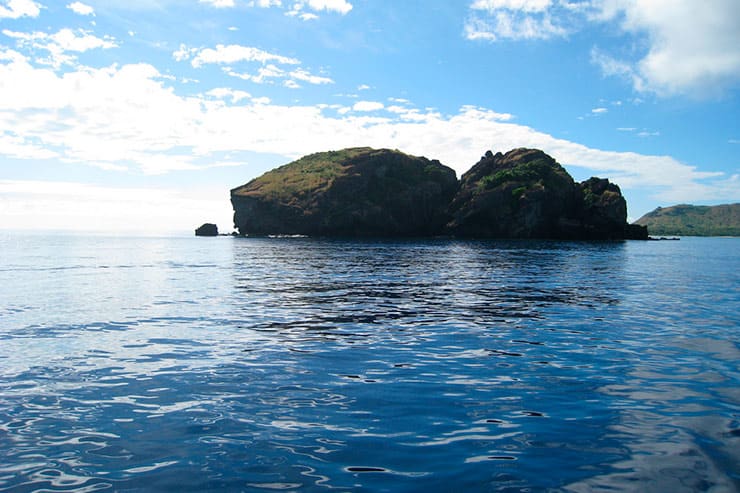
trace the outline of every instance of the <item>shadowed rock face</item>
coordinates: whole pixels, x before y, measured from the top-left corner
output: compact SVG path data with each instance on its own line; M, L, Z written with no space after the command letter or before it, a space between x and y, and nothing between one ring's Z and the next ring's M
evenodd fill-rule
M599 240L606 239L647 239L647 229L626 224L627 206L619 187L605 179L593 178L577 184L563 167L542 151L534 149L515 149L504 154L487 152L478 163L462 176L460 189L449 209L452 219L448 224L448 231L458 236L496 238L534 238Z
M371 236L427 236L440 233L447 219L446 208L458 186L454 171L438 162L385 149L355 148L345 150L313 154L281 167L231 191L235 225L242 234L257 235Z
M448 225L449 231L456 235L470 237L505 238L559 238L564 237L560 223L563 218L571 218L579 201L578 188L568 173L552 158L542 151L529 149L515 149L505 154L488 152L481 160L462 176L460 188L449 209L452 219Z
M533 149L515 149L505 154L488 152L457 182L454 171L438 162L385 149L355 148L310 155L272 171L231 191L235 225L241 234L256 235L369 236L424 236L447 235L484 238L597 239L647 239L647 229L628 225L626 203L618 187L605 179L593 178L577 184L563 167L542 151Z
M195 231L195 236L218 236L218 229L216 224L209 223L205 223L199 227Z

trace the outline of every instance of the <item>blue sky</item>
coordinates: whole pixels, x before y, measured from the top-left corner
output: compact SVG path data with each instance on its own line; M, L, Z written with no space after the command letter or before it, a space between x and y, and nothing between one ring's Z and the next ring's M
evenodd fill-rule
M231 231L229 190L270 169L308 153L354 146L386 147L438 159L462 175L487 149L504 152L515 147L539 147L554 156L578 181L593 176L608 177L624 190L632 221L656 207L680 203L711 204L740 202L740 2L734 0L247 0L0 0L0 229L68 229L156 233L189 232L204 221L216 222L222 231Z

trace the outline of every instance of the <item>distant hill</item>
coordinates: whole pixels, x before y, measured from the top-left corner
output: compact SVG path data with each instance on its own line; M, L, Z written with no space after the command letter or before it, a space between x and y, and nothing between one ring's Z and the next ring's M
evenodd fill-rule
M646 226L651 235L705 236L740 236L740 203L726 205L710 206L696 206L683 204L665 208L660 207L640 218L635 224Z

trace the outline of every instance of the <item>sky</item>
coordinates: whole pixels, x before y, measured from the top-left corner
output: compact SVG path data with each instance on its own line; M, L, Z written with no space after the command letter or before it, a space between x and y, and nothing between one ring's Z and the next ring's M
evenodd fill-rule
M273 168L310 153L359 146L393 149L438 160L463 174L488 150L505 152L518 147L540 148L561 162L577 181L598 175L619 184L627 200L630 221L658 207L684 203L707 205L740 202L740 0L0 0L0 229L68 230L158 234L188 233L204 222L216 222L223 233L233 229L229 191Z

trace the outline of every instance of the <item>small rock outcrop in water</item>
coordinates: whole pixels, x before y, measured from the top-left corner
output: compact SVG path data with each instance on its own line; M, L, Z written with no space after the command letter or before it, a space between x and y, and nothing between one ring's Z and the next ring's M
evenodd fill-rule
M253 235L377 236L425 236L439 234L446 221L446 207L458 187L454 171L438 162L388 149L353 148L344 150L313 154L271 171L248 183L231 191L231 200L235 211L234 222L240 233Z
M216 224L209 223L205 223L199 227L195 230L195 236L205 236L207 237L218 236L218 229Z
M579 184L551 157L537 149L516 149L505 154L488 152L458 182L453 170L434 160L406 155L398 151L355 148L310 155L269 172L231 191L235 226L243 235L374 236L426 236L447 235L487 238L593 239L647 239L647 228L627 224L627 206L619 188L605 179L593 178Z

